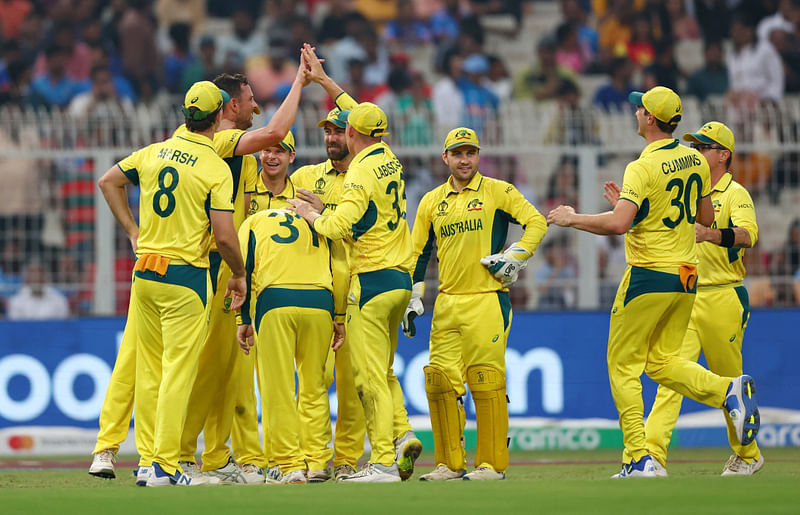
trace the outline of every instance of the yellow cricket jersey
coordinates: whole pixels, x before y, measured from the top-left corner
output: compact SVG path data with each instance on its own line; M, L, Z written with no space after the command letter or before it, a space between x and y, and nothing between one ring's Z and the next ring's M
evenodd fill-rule
M341 110L351 110L357 106L358 102L351 96L345 92L341 92L334 101L335 105Z
M187 131L181 135L146 147L121 160L118 165L131 182L140 186L140 227L137 255L152 253L183 261L197 267L209 268L210 232L209 209L233 211L233 183L229 169L217 154L210 139L200 134Z
M247 208L244 201L244 194L255 190L258 177L258 169L257 162L254 156L250 155L239 156L235 155L235 149L241 136L246 132L238 129L228 129L214 133L213 145L217 153L229 167L233 182L234 226L237 230L247 215ZM173 134L173 137L189 132L184 125L178 127ZM212 232L211 241L211 250L218 249Z
M321 199L325 207L323 212L329 209L334 212L343 194L343 189L346 173L338 171L334 168L330 158L324 162L316 164L303 166L297 169L291 176L291 178L297 188L303 188L309 190Z
M379 142L364 149L355 156L345 177L342 198L334 212L324 214L315 221L314 228L321 234L334 240L346 238L353 241L350 250L351 275L389 268L397 268L404 271L410 271L411 249L411 240L406 217L406 204L404 175L401 163L385 143Z
M506 242L509 223L521 224L524 228L524 233L518 245L533 253L548 230L546 220L537 210L514 186L504 181L486 177L477 172L468 185L460 193L453 189L450 179L442 185L427 193L420 202L412 232L414 266L412 276L414 283L423 281L434 242L436 242L439 271L439 291L448 294L466 294L492 292L503 289L500 282L479 262L482 257L501 252Z
M248 284L248 296L242 308L242 318L245 323L250 323L254 312L258 312L258 300L262 292L268 288L285 287L300 289L304 286L314 288L321 288L333 292L334 288L330 253L327 239L319 235L300 217L293 212L283 209L266 209L248 217L239 229L239 239L246 270L246 276ZM337 291L338 296L345 297L346 293Z
M256 186L253 192L250 192L250 199L249 214L251 215L263 210L270 209L278 209L290 206L288 199L296 198L296 191L295 186L289 177L286 178L286 185L283 191L276 195L267 189L263 181L260 172L257 176Z
M749 233L752 243L756 243L758 236L758 229L753 201L748 191L741 185L733 180L732 174L729 172L724 174L714 186L711 193L711 199L715 213L715 219L712 228L719 229L738 227L745 228ZM746 274L745 267L742 261L745 248L726 248L710 242L703 242L698 245L698 255L699 259L698 272L699 276L698 281L698 286L723 285L742 281Z
M710 175L708 163L699 152L680 144L677 139L663 139L647 145L638 159L628 164L625 170L620 198L632 202L638 206L638 211L625 238L626 261L629 265L641 267L669 267L684 264L697 264L697 256L694 225L699 208L700 199L710 194Z

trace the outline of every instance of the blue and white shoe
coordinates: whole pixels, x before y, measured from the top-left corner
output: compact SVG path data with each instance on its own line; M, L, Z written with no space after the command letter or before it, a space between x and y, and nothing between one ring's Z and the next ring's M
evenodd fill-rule
M742 375L732 381L728 389L723 406L732 420L739 442L744 446L752 443L755 439L760 427L760 417L755 392L754 380L748 375Z
M149 487L170 486L174 485L183 486L198 486L212 484L218 484L219 480L212 481L208 478L201 475L195 477L191 477L185 473L177 472L171 475L164 471L160 464L153 462L150 473L147 479L146 486Z
M612 478L652 477L658 477L658 475L654 464L656 461L652 456L648 455L637 461L632 461L628 464L623 464L621 472L612 476Z
M136 486L146 486L148 478L153 467L147 467L141 466L136 470L134 471L134 475L136 478Z

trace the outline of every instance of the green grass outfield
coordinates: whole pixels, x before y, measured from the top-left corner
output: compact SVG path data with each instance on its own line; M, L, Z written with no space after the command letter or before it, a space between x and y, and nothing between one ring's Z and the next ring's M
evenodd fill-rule
M155 515L167 513L238 515L252 513L323 514L346 513L372 515L439 513L443 514L479 513L489 515L513 513L608 513L627 514L662 513L677 514L800 513L800 448L765 449L766 466L754 477L723 478L719 475L729 454L726 449L677 449L670 454L669 479L610 480L610 476L619 470L617 451L569 451L513 452L507 480L498 482L470 482L422 483L416 478L431 468L432 453L423 453L412 481L401 484L342 484L198 487L190 488L175 487L152 489L135 487L130 468L118 468L118 479L103 480L87 475L88 460L82 469L0 470L0 514L9 515L88 513Z

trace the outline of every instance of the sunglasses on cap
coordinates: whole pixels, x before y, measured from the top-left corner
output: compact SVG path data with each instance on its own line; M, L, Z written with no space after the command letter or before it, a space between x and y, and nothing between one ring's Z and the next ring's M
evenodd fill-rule
M708 144L700 143L691 143L691 148L695 149L701 152L711 149L720 150L727 150L726 148L719 145Z

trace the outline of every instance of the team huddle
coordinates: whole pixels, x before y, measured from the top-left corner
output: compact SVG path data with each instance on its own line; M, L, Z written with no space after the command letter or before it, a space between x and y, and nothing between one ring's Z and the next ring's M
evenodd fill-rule
M442 160L451 172L448 180L422 197L411 232L406 217L405 178L402 164L383 140L391 127L384 111L373 103L357 103L326 74L312 47L305 45L291 91L265 128L247 131L258 108L245 76L223 74L214 80L195 83L184 96L185 123L168 140L145 147L120 161L100 179L99 186L137 254L127 324L105 400L90 475L115 478L116 453L125 438L134 406L136 444L140 459L135 483L144 486L325 482L397 482L409 479L423 447L410 426L401 387L392 369L400 326L407 337L415 337L415 318L423 313L424 277L435 246L440 284L430 334L430 363L424 367L436 466L420 480L497 480L506 478L508 417L504 357L512 316L508 292L553 223L602 234L626 234L627 269L612 310L608 358L610 382L625 440L621 477L666 475L666 450L684 395L725 411L734 453L723 474L752 474L764 465L754 438L760 424L753 379L742 375L741 342L748 316L741 249L755 244L757 229L750 195L727 173L734 135L716 121L687 136L701 152L679 144L671 135L680 117L680 98L666 87L631 96L647 148L625 171L622 188L608 182L605 195L615 210L599 215L580 215L563 205L544 216L511 184L479 174L480 142L471 127L453 128L444 141ZM337 105L321 122L328 160L287 173L296 156L292 126L303 87L316 81ZM474 471L466 472L464 396L468 387L476 406L477 446ZM640 378L643 371L662 385L645 429ZM125 189L130 183L141 187L138 225L129 209ZM331 427L328 390L335 377L338 406L335 437ZM523 225L522 239L505 247L509 223ZM261 395L263 440L259 438L254 375ZM367 464L357 469L366 435L372 448ZM195 456L201 430L205 441L200 467ZM686 165L662 174L661 165L673 160ZM695 363L702 348L712 372ZM724 154L716 164L704 149Z

